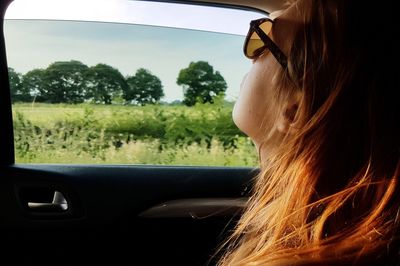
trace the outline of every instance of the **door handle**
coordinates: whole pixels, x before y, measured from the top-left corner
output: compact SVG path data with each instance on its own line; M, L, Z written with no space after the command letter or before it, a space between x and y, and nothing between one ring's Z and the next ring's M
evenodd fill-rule
M53 197L52 202L28 202L28 207L31 211L38 212L63 212L68 210L68 203L66 199L62 193L58 191L55 191Z

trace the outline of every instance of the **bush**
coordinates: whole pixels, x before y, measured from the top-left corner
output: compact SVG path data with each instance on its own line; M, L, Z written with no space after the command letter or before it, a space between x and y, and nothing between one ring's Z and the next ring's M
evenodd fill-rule
M212 165L253 166L257 164L253 143L240 132L232 122L231 114L232 106L204 104L199 104L191 108L182 106L145 106L141 107L125 106L115 106L77 105L72 107L67 105L40 105L38 110L17 104L14 107L14 123L15 145L17 162L32 162L47 163L51 162L68 163L125 163L158 164ZM49 115L44 119L37 115L44 112Z

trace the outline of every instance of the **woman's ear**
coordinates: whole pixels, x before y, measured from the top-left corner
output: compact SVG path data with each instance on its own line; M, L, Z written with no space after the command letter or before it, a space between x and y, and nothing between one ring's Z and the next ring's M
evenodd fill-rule
M282 109L279 114L279 116L276 122L276 127L278 132L284 134L291 134L295 132L298 127L298 123L299 119L298 117L301 94L299 93L294 93L297 95L291 95L288 100L284 105Z

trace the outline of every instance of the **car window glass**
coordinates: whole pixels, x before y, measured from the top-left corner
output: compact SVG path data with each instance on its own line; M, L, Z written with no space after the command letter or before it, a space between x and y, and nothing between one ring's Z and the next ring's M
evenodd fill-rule
M139 164L185 165L254 166L257 162L253 143L232 123L231 112L238 93L241 80L251 64L242 54L242 44L250 21L263 15L257 12L215 7L138 1L30 1L18 0L12 3L6 13L4 27L9 75L13 106L16 163Z

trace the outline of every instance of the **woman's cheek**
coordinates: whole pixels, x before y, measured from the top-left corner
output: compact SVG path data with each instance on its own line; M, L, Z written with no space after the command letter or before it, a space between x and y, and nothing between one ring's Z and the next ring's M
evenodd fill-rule
M239 97L234 106L232 116L233 116L233 120L236 125L241 131L247 135L252 138L256 135L256 131L259 127L258 118L259 115L256 109L257 105L257 94L252 86L251 82L245 79L242 83L241 89L239 95Z
M234 106L232 116L233 116L233 120L236 125L241 131L254 140L262 138L263 132L268 131L271 126L269 122L271 114L271 108L273 105L271 89L272 89L272 80L273 76L271 71L275 65L270 63L272 62L271 57L263 56L256 61L248 73L244 77L241 86L238 99Z
M234 105L232 115L233 120L235 124L238 128L244 132L243 127L243 120L244 122L246 116L245 112L247 112L246 109L247 102L247 97L245 94L245 89L246 77L248 76L248 72L243 78L243 79L240 85L240 89L238 98Z

